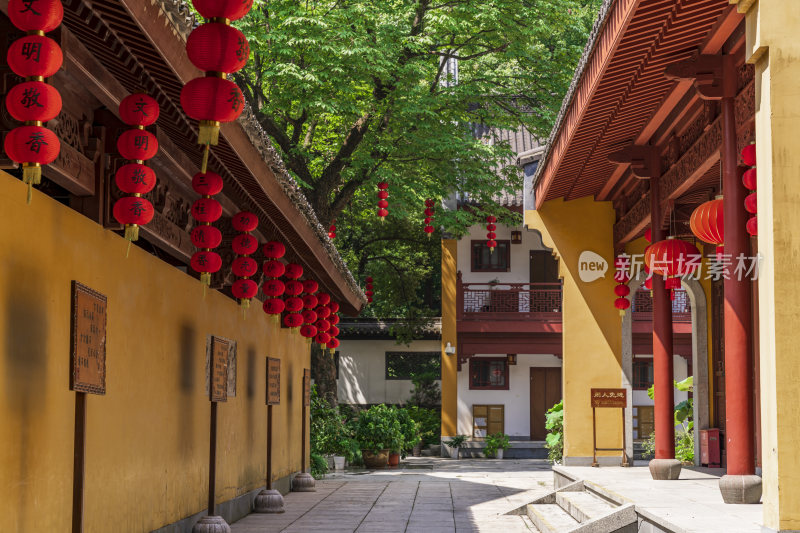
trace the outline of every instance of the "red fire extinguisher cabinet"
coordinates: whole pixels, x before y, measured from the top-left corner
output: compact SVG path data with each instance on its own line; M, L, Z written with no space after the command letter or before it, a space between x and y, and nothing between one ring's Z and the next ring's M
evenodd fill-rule
M715 428L706 429L700 430L700 441L701 463L704 466L720 468L721 466L720 439L719 429Z

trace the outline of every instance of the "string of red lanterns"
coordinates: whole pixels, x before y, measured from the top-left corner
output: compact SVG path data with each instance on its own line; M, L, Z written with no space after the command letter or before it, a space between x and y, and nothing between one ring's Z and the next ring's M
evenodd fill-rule
M373 279L370 275L365 278L365 294L367 297L367 303L373 303L373 297L374 293L373 288Z
M426 208L424 212L425 216L424 222L425 224L424 231L427 235L430 238L434 230L432 223L435 213L434 209L435 203L433 199L426 199L425 204Z
M317 319L316 323L314 324L317 329L317 334L315 341L322 346L326 346L330 342L331 338L329 332L331 325L329 320L327 320L331 313L328 306L331 300L330 295L326 293L320 293L317 295L318 305L316 309Z
M492 254L497 245L496 238L496 217L492 215L486 216L487 227L486 225L487 233L487 246Z
M158 143L155 136L143 128L153 124L157 121L160 111L158 103L147 94L135 93L123 99L119 107L119 114L125 124L136 127L126 131L117 140L118 152L130 162L119 168L115 175L115 181L119 190L128 195L117 200L113 207L113 216L125 229L124 237L130 242L138 240L139 227L150 222L154 215L154 209L150 201L141 196L153 190L156 183L156 176L154 170L144 165L144 161L153 158L158 150Z
M332 240L336 238L336 231L335 220L333 220L328 230L328 238Z
M620 316L624 316L625 312L631 305L630 301L627 297L630 293L630 287L626 284L630 281L629 266L629 258L619 256L615 258L615 270L614 279L617 283L614 289L616 297L614 304L615 308L619 310Z
M377 203L378 209L377 213L382 223L388 214L388 186L389 186L387 182L380 182L378 185L378 196L379 200Z
M251 299L257 295L258 285L252 278L258 270L258 263L250 256L258 250L258 241L249 233L256 229L259 221L255 214L246 211L239 213L233 217L232 222L233 228L241 233L233 239L232 249L237 256L232 265L232 273L239 278L232 285L233 296L239 300L240 306L244 309L249 308Z
M222 208L218 201L211 197L222 191L223 183L221 176L213 172L197 173L192 180L192 187L201 197L194 202L191 208L192 217L199 223L191 232L191 238L193 245L201 249L192 255L190 263L192 269L200 274L200 281L206 286L210 285L211 274L219 271L222 265L221 258L218 253L211 251L220 245L222 238L220 231L211 225L222 216Z
M295 331L303 325L303 317L301 313L303 309L303 299L300 297L303 292L303 283L297 280L303 275L303 267L294 263L290 263L285 266L285 277L290 278L285 284L285 293L287 297L284 302L286 314L284 316L283 322L285 326Z
M747 212L752 214L753 216L749 218L746 224L746 229L751 236L757 236L758 232L757 227L757 195L756 191L757 185L756 156L756 144L751 144L744 147L741 153L743 163L747 166L752 167L743 173L742 180L745 187L752 192L745 198L745 208Z
M249 42L241 31L232 27L230 23L245 16L252 7L252 0L193 0L194 7L208 22L195 28L187 39L187 54L191 62L199 69L205 71L205 77L192 79L182 89L180 98L182 107L189 117L199 121L198 143L204 147L201 172L206 172L210 146L218 144L220 124L235 121L241 114L244 107L244 97L238 86L226 78L229 74L237 72L246 65L250 52Z
M328 319L330 326L328 332L332 339L326 344L332 355L341 343L338 339L339 329L337 326L339 320L338 312L340 307L338 303L332 301L327 305L330 310L330 315Z
M303 325L300 330L302 336L310 340L317 336L317 327L314 325L317 320L317 314L314 309L318 306L318 300L315 294L318 290L318 283L312 279L303 280L303 294L302 298L304 311L302 313Z
M281 298L285 291L285 285L279 278L285 273L286 267L280 260L285 254L285 246L281 243L277 241L269 241L262 248L264 254L267 259L263 264L262 269L266 278L264 283L262 289L266 297L262 305L263 310L272 319L277 321L280 315L285 309L285 301Z
M58 116L62 107L62 100L59 91L45 82L45 78L53 76L63 64L63 54L58 44L43 34L57 28L63 20L63 7L60 0L39 0L34 10L31 0L8 0L8 16L14 26L27 34L10 44L7 53L7 62L12 71L26 81L11 88L6 97L5 104L9 113L14 119L24 124L9 131L4 140L4 149L9 158L22 166L22 180L28 187L27 202L31 203L31 186L41 184L42 165L50 164L57 158L60 151L60 142L57 136L42 124Z

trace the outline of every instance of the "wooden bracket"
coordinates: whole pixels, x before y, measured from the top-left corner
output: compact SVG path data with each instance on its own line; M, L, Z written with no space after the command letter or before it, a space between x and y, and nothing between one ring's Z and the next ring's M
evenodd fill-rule
M737 77L735 66L734 57L730 55L700 55L695 58L682 61L668 65L665 69L664 74L667 79L676 80L692 80L701 98L707 100L717 100L727 97L732 98L736 96L736 83Z
M612 153L608 157L609 161L616 164L629 164L633 175L640 179L649 179L658 176L660 172L659 155L656 147L648 145L631 145L623 149Z

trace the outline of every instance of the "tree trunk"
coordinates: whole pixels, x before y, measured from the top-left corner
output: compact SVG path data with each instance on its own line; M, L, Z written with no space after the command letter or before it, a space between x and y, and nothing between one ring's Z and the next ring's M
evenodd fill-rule
M335 407L338 403L336 376L336 367L334 357L327 349L323 350L318 343L312 343L311 352L311 370L319 397L327 401L330 405Z

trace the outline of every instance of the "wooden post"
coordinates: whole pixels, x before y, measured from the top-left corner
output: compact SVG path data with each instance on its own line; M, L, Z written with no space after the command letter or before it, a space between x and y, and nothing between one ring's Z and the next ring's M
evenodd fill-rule
M272 405L268 405L267 416L267 466L266 489L271 491L272 487L272 427L273 429L272 420Z
M307 472L306 449L306 408L303 404L302 411L302 441L301 448L302 452L301 463L301 472Z
M596 453L597 449L596 442L596 409L593 405L592 409L593 417L593 458L592 467L596 467L598 466Z
M73 476L73 495L72 528L72 533L82 533L83 529L83 514L84 492L85 470L85 446L86 424L86 393L82 392L76 392L75 401L74 457Z
M208 500L208 516L215 516L215 492L216 470L216 452L217 430L217 402L212 401L210 415L210 442L209 465L209 477Z

